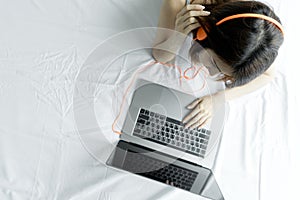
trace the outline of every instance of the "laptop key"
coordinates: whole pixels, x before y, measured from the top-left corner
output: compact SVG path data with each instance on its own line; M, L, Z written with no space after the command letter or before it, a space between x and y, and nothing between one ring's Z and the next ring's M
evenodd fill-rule
M147 121L148 119L149 121L149 116L148 116L141 114L140 113L139 118L141 118Z
M141 124L145 124L145 120L141 119L140 118L137 122Z
M135 129L134 132L139 134L141 131L140 129Z

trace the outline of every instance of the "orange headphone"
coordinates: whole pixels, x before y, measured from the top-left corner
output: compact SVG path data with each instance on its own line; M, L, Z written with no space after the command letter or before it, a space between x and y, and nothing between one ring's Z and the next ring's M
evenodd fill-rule
M266 20L272 23L284 34L283 27L278 21L272 18L265 15L253 13L241 13L243 14L238 14L229 16L224 18L216 23L217 26L225 22L233 19L242 18L257 18ZM204 27L200 27L197 32L197 36L195 39L195 40L199 40L201 41L205 39L206 39L207 35L203 28Z

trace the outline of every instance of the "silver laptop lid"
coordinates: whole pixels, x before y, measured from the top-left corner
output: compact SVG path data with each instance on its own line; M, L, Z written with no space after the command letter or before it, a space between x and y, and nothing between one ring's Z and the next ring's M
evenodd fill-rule
M132 98L132 100L127 113L125 121L123 125L121 139L139 144L162 151L167 152L173 155L185 156L185 153L157 144L135 137L133 134L134 129L140 109L143 108L177 120L182 121L183 117L187 115L191 111L185 108L188 105L196 99L196 97L179 91L174 89L144 80L138 80L137 86ZM217 123L211 123L215 124L213 128L209 125L204 128L209 129L213 129L214 135L213 133L211 136L211 138L207 148L209 153L217 143L218 137L223 125L223 120L216 119ZM187 158L187 160L195 160L195 156L190 156L188 155L190 159ZM218 118L224 119L224 115L222 113L218 115Z

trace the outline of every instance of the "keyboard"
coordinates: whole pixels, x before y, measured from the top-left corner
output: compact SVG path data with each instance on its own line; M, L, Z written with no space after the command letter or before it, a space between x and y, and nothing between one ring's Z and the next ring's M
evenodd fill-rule
M207 148L208 142L210 137L211 131L203 128L201 129L192 129L184 128L184 124L180 121L155 112L152 112L144 108L140 108L137 120L134 128L133 135L142 138L146 140L152 141L179 150L204 158Z
M167 163L163 161L150 157L144 154L137 153L129 150L125 157L123 169L142 176L164 183L189 191L193 185L198 173L181 167L176 165Z

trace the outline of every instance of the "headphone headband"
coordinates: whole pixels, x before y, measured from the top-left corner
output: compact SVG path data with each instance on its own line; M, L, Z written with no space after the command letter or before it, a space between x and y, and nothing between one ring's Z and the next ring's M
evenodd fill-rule
M260 14L252 13L243 13L241 14L237 14L226 17L216 23L217 26L225 22L233 19L242 18L256 18L263 19L272 23L284 34L283 27L278 21L268 16ZM197 35L196 40L204 40L207 36L206 32L204 31L203 27L200 27L197 32Z

